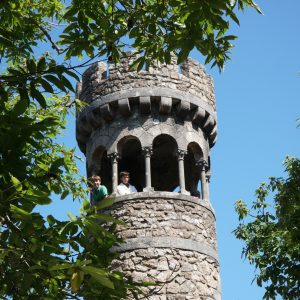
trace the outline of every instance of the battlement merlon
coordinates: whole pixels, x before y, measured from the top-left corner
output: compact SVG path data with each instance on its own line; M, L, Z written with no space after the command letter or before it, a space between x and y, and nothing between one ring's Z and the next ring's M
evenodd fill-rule
M106 63L101 62L97 62L90 66L83 74L81 91L78 96L84 101L89 103L100 97L120 91L138 88L149 87L162 87L189 93L200 98L208 104L214 112L216 108L213 82L210 75L206 74L204 67L199 63L193 59L189 58L179 66L176 63L176 57L172 56L170 65L155 63L138 72L130 69L133 62L138 56L132 53L127 53L127 57L122 58L120 64L108 64L108 70Z

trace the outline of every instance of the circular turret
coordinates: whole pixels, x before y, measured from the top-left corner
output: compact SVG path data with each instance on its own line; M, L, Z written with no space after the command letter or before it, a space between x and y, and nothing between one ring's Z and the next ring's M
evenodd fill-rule
M174 56L170 65L153 65L139 72L131 70L132 63L137 57L130 52L116 65L107 65L101 62L96 63L87 69L83 75L82 84L78 85L78 97L89 104L77 115L76 128L76 136L80 149L87 157L87 175L100 174L103 183L115 197L115 202L108 212L128 224L128 227L118 227L118 233L127 243L114 249L121 253L120 259L115 261L112 267L121 270L139 280L157 280L164 282L163 287L156 289L149 299L220 299L219 270L215 231L215 216L209 200L210 160L210 149L215 144L217 133L217 122L215 100L212 79L198 62L189 59L178 67ZM136 187L138 192L123 196L117 196L118 175L121 170L130 172L132 184Z

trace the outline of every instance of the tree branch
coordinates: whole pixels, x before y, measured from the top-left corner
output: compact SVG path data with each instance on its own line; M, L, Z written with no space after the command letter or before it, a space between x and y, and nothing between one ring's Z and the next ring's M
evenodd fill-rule
M55 49L59 55L60 54L63 52L63 49L59 48L57 44L53 41L50 35L46 29L41 25L39 25L39 27L44 34L47 38L51 44L53 49Z

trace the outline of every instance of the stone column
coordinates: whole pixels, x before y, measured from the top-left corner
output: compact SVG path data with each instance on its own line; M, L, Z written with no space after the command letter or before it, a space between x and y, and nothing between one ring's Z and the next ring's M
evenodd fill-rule
M188 153L184 150L180 149L178 149L177 153L178 165L179 177L179 181L180 189L182 194L190 194L185 188L185 182L184 165L184 156Z
M201 176L201 184L202 200L209 200L209 196L208 185L206 175L206 169L208 165L206 161L203 159L202 159L198 161L197 164L200 168Z
M207 200L210 200L210 195L209 186L211 175L210 171L209 169L206 173L206 178L207 192Z
M116 152L113 153L108 155L108 157L111 161L112 167L112 194L116 194L117 190L118 180L118 161L120 157L118 153Z
M143 191L152 191L154 190L152 186L151 185L151 155L153 154L152 147L145 147L143 148L143 152L145 159L145 181L146 185Z

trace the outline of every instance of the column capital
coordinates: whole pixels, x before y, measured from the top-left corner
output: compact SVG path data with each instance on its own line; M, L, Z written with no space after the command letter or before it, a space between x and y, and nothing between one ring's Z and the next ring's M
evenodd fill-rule
M120 158L120 157L119 153L115 152L113 153L112 153L106 156L113 162L117 162Z
M144 156L147 157L151 157L149 156L153 155L153 151L152 146L145 146L147 147L143 147L142 150Z
M211 174L210 170L207 170L206 175L207 182L209 183L211 178Z
M176 155L179 161L180 160L184 160L184 157L187 153L187 151L183 149L178 149L176 153Z
M207 167L208 169L208 164L203 158L197 161L196 162L196 166L199 166L200 167L202 171L206 171Z

